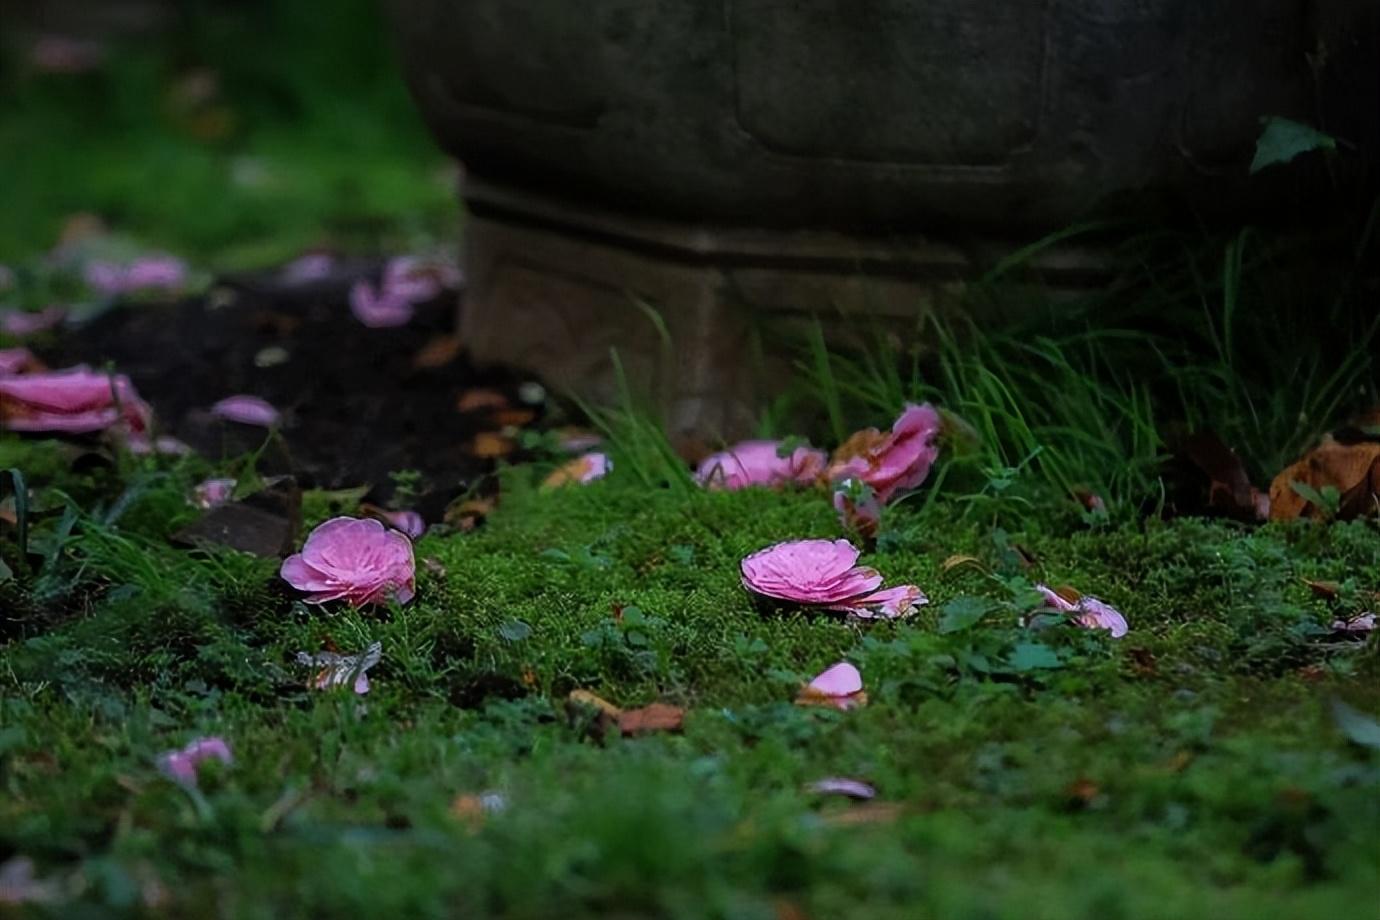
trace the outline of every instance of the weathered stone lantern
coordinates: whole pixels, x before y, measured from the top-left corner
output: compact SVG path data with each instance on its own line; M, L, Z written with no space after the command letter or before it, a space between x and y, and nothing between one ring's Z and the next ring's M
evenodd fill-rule
M412 89L439 140L465 164L467 298L461 333L478 358L525 364L595 399L612 396L610 349L616 347L631 379L653 393L674 429L737 434L749 424L758 396L773 385L772 332L810 315L855 310L907 318L935 303L949 286L1014 245L1113 207L1192 207L1208 216L1240 212L1260 198L1245 171L1263 115L1294 116L1373 145L1380 97L1376 65L1380 5L1372 0L462 0L389 0ZM1056 280L1078 253L1053 252L1043 274Z

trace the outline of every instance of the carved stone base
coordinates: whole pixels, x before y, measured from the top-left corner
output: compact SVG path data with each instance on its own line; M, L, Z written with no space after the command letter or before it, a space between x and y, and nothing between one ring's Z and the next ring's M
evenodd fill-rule
M764 405L788 385L799 342L815 318L822 322L833 345L863 340L879 329L894 330L903 341L929 310L951 308L975 270L1014 248L1012 243L988 241L963 245L916 238L886 240L829 233L695 226L596 210L469 178L463 191L470 214L465 231L467 289L460 334L478 362L511 364L531 369L552 385L599 404L620 402L619 365L634 397L661 414L675 439L716 441L750 435ZM1098 273L1097 254L1065 247L1042 257L1042 280L1077 284Z

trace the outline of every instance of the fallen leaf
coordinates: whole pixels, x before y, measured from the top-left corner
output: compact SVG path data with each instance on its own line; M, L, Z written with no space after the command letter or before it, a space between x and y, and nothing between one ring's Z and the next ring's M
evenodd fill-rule
M497 497L477 497L463 500L448 507L443 516L444 523L463 532L472 531L493 511L497 503Z
M515 450L517 446L514 440L497 432L481 432L476 435L471 443L470 452L473 456L488 459L493 459L507 456Z
M1313 591L1315 595L1326 600L1336 600L1341 590L1339 583L1330 581L1316 581L1305 578L1301 581Z
M265 482L264 488L240 500L215 507L173 536L174 541L187 545L208 544L227 547L265 558L276 558L292 554L301 525L301 491L292 477L277 477Z
M1327 436L1319 446L1276 476L1270 488L1271 520L1293 520L1305 517L1320 518L1327 516L1327 509L1317 507L1294 487L1296 482L1318 494L1329 487L1338 491L1339 498L1336 516L1341 519L1355 518L1374 513L1380 508L1380 443L1370 442L1342 444Z
M459 355L462 349L462 340L456 335L438 335L430 340L413 355L412 367L416 369L436 369L452 363ZM460 411L469 411L461 407Z
M971 555L956 554L950 556L943 561L941 565L941 570L947 572L960 566L970 565L981 570L985 570L985 566L980 559Z
M682 708L664 703L654 703L638 709L622 711L616 718L619 729L624 735L634 735L661 732L679 732L682 728L685 712Z
M537 411L527 408L508 408L496 410L491 416L493 423L503 427L521 428L527 426L537 418Z
M1052 588L1053 592L1061 598L1071 604L1077 605L1084 595L1076 589L1067 585L1063 585Z
M462 392L457 400L456 407L457 411L465 413L483 410L502 409L507 408L510 404L508 399L501 393L495 390L484 388L474 388Z

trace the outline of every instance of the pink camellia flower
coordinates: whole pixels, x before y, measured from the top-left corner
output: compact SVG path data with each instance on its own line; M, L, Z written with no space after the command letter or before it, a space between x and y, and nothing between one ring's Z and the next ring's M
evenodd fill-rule
M848 541L812 539L774 544L745 557L740 564L742 582L749 591L769 597L809 605L830 606L864 596L880 587L883 577L873 569L856 565L860 551Z
M857 479L849 479L836 484L833 498L833 504L839 516L841 526L847 531L867 540L875 539L879 530L882 507L876 495L869 486Z
M212 406L210 412L215 417L241 424L271 428L277 425L282 417L280 411L262 398L250 395L239 394L224 398Z
M308 593L307 603L319 604L335 600L344 600L356 606L383 603L391 599L401 603L409 602L415 594L415 566L411 541L401 533L387 528L377 520L337 517L323 523L309 535L301 553L289 556L282 565L280 575L294 587Z
M563 464L546 477L542 484L542 488L553 488L573 484L586 484L605 477L613 468L612 460L603 452L588 452Z
M860 672L853 664L841 662L830 667L816 677L798 693L795 703L799 705L825 706L845 711L864 705L867 701Z
M1366 612L1344 619L1333 620L1330 627L1333 631L1355 633L1368 633L1375 630L1377 614L1370 612Z
M1042 584L1036 584L1035 589L1040 592L1049 607L1067 614L1071 614L1074 621L1085 628L1107 630L1113 638L1121 638L1128 633L1128 623L1121 613L1098 598L1080 594L1069 589L1060 589L1068 594L1075 595L1077 600L1071 600L1062 593Z
M0 378L0 424L13 431L87 433L105 430L120 425L133 434L143 433L151 419L151 410L138 396L127 376L95 372L84 365L66 369Z
M18 338L25 338L51 329L63 322L67 315L67 309L59 305L50 305L42 310L33 312L12 309L0 311L0 332Z
M27 348L17 347L6 349L0 349L0 376L9 376L19 374L34 367L37 363L32 353Z
M237 484L237 480L233 478L212 478L202 482L194 488L192 503L201 510L209 510L229 502Z
M197 783L197 775L200 764L209 760L217 760L227 765L233 763L233 758L228 744L220 737L206 737L194 740L181 749L166 752L159 756L157 763L160 771L169 778L181 785L194 788Z
M137 291L154 290L173 291L181 289L187 281L187 268L182 261L166 254L151 254L138 257L126 265L105 261L92 261L85 266L83 274L88 286L110 297Z
M938 454L937 438L941 427L939 412L928 404L907 406L895 422L891 432L885 436L875 429L860 431L839 447L828 470L828 477L835 482L855 477L870 486L882 503L888 503L900 494L918 487L925 479Z
M785 456L780 456L781 443L777 441L758 440L741 442L724 451L710 455L699 464L694 478L703 486L733 491L751 486L779 486L789 484L807 484L815 480L823 470L827 460L825 453L807 446L799 446Z
M915 585L901 585L876 591L837 605L831 605L829 609L846 612L860 619L894 619L906 617L917 607L927 604L928 600L925 594Z
M359 280L351 288L349 297L352 314L365 326L371 328L387 328L405 325L411 321L415 312L413 302L400 293L389 289L386 285L376 288L366 280Z

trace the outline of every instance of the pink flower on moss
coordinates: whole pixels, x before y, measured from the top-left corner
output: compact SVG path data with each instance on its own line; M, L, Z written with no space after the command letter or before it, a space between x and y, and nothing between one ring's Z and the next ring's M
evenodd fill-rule
M1056 591L1043 584L1036 584L1035 588L1043 597L1048 607L1070 615L1071 619L1083 628L1107 630L1113 638L1121 638L1128 633L1128 625L1123 615L1114 608L1097 598L1067 589ZM1071 601L1070 596L1077 598Z
M781 457L782 442L767 440L753 440L741 442L724 451L710 455L699 464L695 475L697 482L704 486L732 491L752 486L774 487L791 484L807 484L813 482L823 470L828 459L824 452L807 446L800 446Z
M16 348L0 349L0 376L10 376L22 373L37 366L37 362L32 353L27 348L17 347Z
M928 404L907 406L895 422L890 433L884 435L875 429L860 431L839 447L828 470L828 477L834 481L856 478L867 484L883 504L917 487L925 480L938 454L937 440L941 427L940 413Z
M774 544L745 557L740 564L742 582L747 589L760 595L807 605L832 606L866 595L880 587L883 577L873 569L856 565L860 551L847 540L811 539Z
M1332 622L1330 628L1334 631L1361 634L1372 632L1376 629L1376 613L1366 612L1344 619L1337 619Z
M216 760L227 765L234 762L229 746L223 739L214 736L196 739L181 749L166 752L160 755L157 762L159 770L172 780L182 785L194 788L197 784L197 776L200 765L208 760Z
M280 575L295 588L308 593L307 602L317 604L342 599L355 606L385 603L390 600L406 604L415 594L415 566L411 541L405 535L387 528L377 520L336 517L318 526L308 537L301 553L290 556L282 564Z
M864 705L867 701L860 672L853 664L839 661L817 676L798 693L796 700L797 705L825 706L845 711Z
M214 417L241 424L270 428L276 426L282 417L280 411L262 398L244 394L238 394L223 399L212 406L210 412Z
M193 505L202 510L209 510L225 504L231 500L238 481L233 478L212 478L202 482L195 487L193 493Z
M0 378L0 424L13 431L36 432L92 433L120 426L135 435L145 431L151 419L151 410L138 396L127 376L95 372L84 365L61 370Z
M64 321L67 315L67 309L59 305L52 305L36 312L31 312L14 309L0 311L0 332L16 338L23 338L50 330Z

